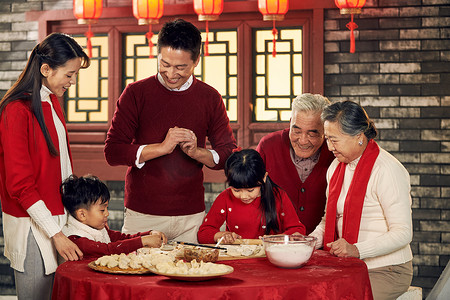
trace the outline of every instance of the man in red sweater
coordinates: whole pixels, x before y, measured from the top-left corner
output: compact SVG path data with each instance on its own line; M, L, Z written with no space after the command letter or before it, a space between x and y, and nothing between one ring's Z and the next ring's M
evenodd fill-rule
M213 169L222 169L226 160L236 145L221 96L215 89L194 77L193 72L200 59L201 36L199 30L191 23L179 19L165 24L158 35L158 73L148 78L129 84L119 98L111 126L108 132L104 151L107 162L111 165L129 165L125 180L125 211L123 233L134 233L152 228L166 233L168 239L190 242L196 242L198 229L203 220L205 208L204 199L203 174L202 169L203 165ZM206 137L213 149L206 149Z
M289 129L273 132L262 138L256 149L261 155L266 164L266 168L272 180L286 191L292 202L301 222L306 226L306 235L313 231L320 221L324 213L326 198L326 172L334 157L325 144L323 124L321 120L321 114L324 108L330 103L328 99L318 94L303 94L294 99L292 106L292 111Z

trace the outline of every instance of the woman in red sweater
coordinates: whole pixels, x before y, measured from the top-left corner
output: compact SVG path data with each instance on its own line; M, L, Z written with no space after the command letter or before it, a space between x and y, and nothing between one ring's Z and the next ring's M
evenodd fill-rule
M59 187L63 179L72 174L71 158L64 116L58 100L76 80L80 68L88 68L90 61L80 45L70 36L60 33L52 33L32 50L27 65L16 82L7 92L0 103L0 192L4 238L5 243L4 254L9 260L14 271L16 288L18 299L50 299L54 273L57 267L57 253L67 260L75 260L82 256L81 250L60 231L67 219L59 192Z
M305 226L300 222L292 204L286 193L269 178L263 161L259 153L251 148L232 153L226 162L225 167L225 174L230 187L221 193L213 204L198 232L198 239L200 243L214 243L224 236L223 243L233 243L236 238L254 239L264 235L284 233L289 234L305 234ZM226 230L220 232L220 228L226 221Z

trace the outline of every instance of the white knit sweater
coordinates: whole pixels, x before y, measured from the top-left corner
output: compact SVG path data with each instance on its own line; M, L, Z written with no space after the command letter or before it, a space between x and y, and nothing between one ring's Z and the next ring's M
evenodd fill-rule
M396 158L384 150L380 148L380 153L374 164L368 184L363 207L358 241L355 245L359 251L361 259L365 261L369 269L405 263L412 259L412 254L409 243L412 239L412 223L409 173ZM337 216L336 220L339 237L342 236L343 215L345 199L359 159L350 162L346 168L343 186L337 204ZM310 235L318 238L316 247L321 247L323 243L323 236L325 228L325 215L321 222ZM330 166L327 173L328 184L339 162L336 158Z

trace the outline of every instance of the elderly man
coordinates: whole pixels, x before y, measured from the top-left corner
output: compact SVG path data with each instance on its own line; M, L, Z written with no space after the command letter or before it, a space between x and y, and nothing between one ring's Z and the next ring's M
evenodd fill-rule
M129 165L125 180L125 209L123 233L134 233L151 229L164 232L168 239L190 242L197 242L197 232L205 214L203 175L202 169L204 165L213 169L222 169L226 160L236 146L223 101L219 93L213 88L192 76L200 58L201 38L200 31L191 23L180 19L164 24L158 36L158 74L128 85L118 100L116 110L107 137L104 151L107 162L111 165ZM211 142L212 150L206 149L206 138Z
M324 213L326 198L326 172L334 157L327 147L324 142L324 130L321 115L324 108L330 103L328 99L318 94L303 94L294 99L292 106L292 111L289 129L273 132L262 138L258 145L257 150L265 161L267 170L272 180L287 192L295 208L300 220L306 227L306 234L312 232L319 223Z

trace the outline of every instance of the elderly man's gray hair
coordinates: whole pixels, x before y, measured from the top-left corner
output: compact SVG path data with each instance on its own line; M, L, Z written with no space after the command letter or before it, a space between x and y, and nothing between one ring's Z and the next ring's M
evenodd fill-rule
M303 94L298 96L293 100L292 107L292 113L301 111L305 111L322 112L324 108L328 106L331 102L325 97L319 94L315 94L305 93Z

